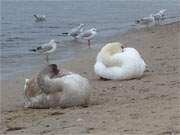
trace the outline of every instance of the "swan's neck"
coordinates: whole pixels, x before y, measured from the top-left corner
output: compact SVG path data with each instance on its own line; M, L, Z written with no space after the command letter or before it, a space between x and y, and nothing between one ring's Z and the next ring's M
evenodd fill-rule
M105 51L101 52L101 58L103 63L108 67L112 66L116 66L117 64L113 59L113 55L117 53L121 53L122 51L118 49L117 50L113 50L109 49L107 50L103 50Z

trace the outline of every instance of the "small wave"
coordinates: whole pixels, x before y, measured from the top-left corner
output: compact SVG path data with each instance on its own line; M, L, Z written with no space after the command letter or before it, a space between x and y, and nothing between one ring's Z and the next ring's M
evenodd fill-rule
M2 22L2 25L8 25L13 23L7 22Z
M57 29L62 28L58 26L49 26L46 28Z
M11 37L13 38L9 38L4 41L9 42L11 42L19 40L22 41L27 41L34 40L34 38L24 37Z
M32 31L29 33L42 33L39 31Z

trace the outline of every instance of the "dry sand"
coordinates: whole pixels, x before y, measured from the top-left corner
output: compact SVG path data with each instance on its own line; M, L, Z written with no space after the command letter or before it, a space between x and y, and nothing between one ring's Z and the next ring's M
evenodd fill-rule
M179 89L180 85L179 70L179 61L180 63L179 50L180 46L179 42L180 22L161 26L152 27L149 31L144 29L130 31L125 34L116 37L108 41L119 41L127 46L135 47L141 53L147 64L148 68L144 76L140 79L136 79L125 81L102 81L94 74L93 67L95 62L95 58L100 48L92 49L88 49L81 53L78 58L68 61L60 66L81 74L90 80L92 87L91 104L87 108L79 107L75 107L64 109L59 108L53 109L23 109L23 82L25 76L31 76L31 73L25 74L21 74L15 78L9 78L9 81L2 81L1 104L2 104L1 123L1 130L2 134L8 134L29 135L33 134L52 135L70 134L77 135L84 134L107 135L113 134L128 135L176 135L180 134L180 130Z

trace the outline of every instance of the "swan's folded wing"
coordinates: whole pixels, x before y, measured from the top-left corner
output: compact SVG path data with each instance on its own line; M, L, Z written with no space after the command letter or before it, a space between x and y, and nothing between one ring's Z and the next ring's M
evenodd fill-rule
M126 54L122 53L117 53L113 55L111 61L113 61L114 64L115 62L114 66L122 66L125 56L124 55Z
M123 76L124 72L121 68L117 66L115 67L106 67L104 64L100 62L96 62L95 66L94 67L95 73L99 76L107 79L116 80L122 80L126 78L126 76Z
M125 48L123 52L117 53L113 55L112 54L112 59L111 60L115 62L113 63L118 63L118 65L122 65L122 64L125 60L127 62L129 58L140 58L141 57L139 53L136 49L132 48Z
M53 76L53 79L64 77L64 76L73 74L73 72L71 72L68 70L61 68L60 67L59 72L57 75Z
M63 83L64 85L62 77L59 78L52 78L49 83L50 83L50 87L51 86L46 92L51 93L58 92L62 92L63 90Z

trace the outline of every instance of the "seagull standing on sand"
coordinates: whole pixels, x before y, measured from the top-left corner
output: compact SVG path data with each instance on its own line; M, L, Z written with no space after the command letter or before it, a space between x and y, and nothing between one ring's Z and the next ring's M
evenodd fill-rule
M38 48L32 49L30 49L30 51L37 52L43 54L47 55L46 56L46 60L49 65L49 60L48 55L56 50L56 44L54 40L52 39L50 42L37 47Z
M155 19L155 20L159 25L161 20L162 21L165 17L165 15L166 9L163 9L158 12L154 14L153 15Z
M88 40L88 45L90 49L90 40L94 38L96 36L97 32L96 33L96 28L92 28L90 29L85 31L81 33L77 36L77 38L82 39Z
M155 23L155 19L153 15L151 13L148 17L144 17L139 20L135 21L138 23L143 24L141 25L146 25L148 28L150 25L154 25Z
M46 21L46 16L44 15L38 15L34 14L33 16L34 16L36 22L39 22Z

